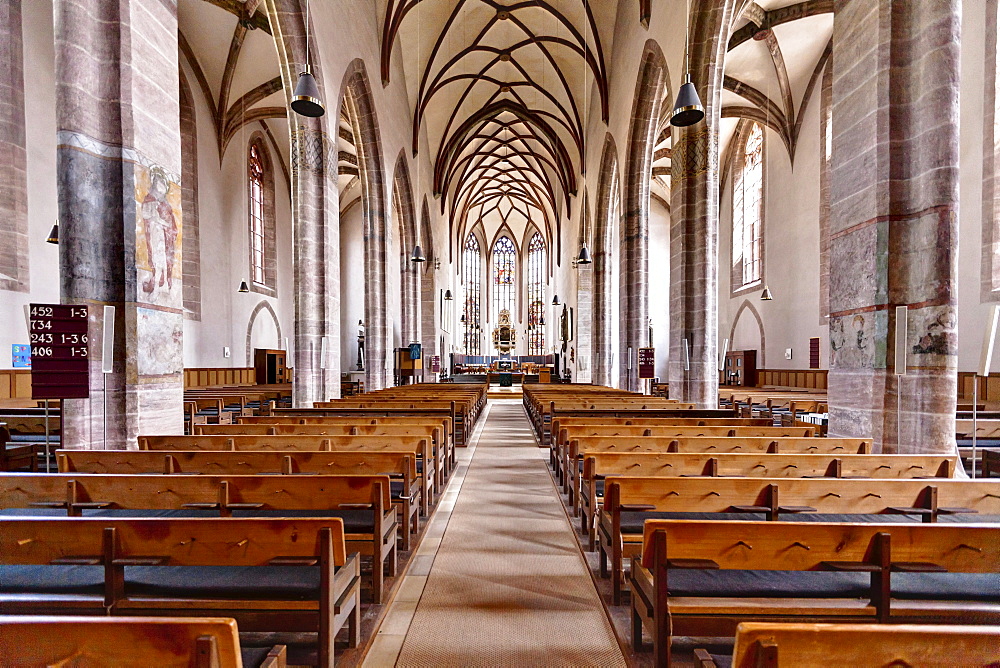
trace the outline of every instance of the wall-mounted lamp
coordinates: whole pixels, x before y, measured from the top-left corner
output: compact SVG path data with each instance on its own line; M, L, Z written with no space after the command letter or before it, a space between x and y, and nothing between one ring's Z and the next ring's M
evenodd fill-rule
M421 246L419 244L414 247L412 255L410 261L416 263L422 263L426 261L426 259L423 254Z
M444 294L443 300L447 301L452 301L453 297L452 292L448 289L447 289Z
M249 288L247 283L245 280L241 282L237 292L241 293L247 293L249 292Z
M441 262L440 259L435 259L434 264L435 271L436 270L440 270L441 266Z
M52 227L46 240L50 244L59 244L59 224L57 220L56 222Z
M763 301L769 301L773 299L772 293L766 284L759 298Z

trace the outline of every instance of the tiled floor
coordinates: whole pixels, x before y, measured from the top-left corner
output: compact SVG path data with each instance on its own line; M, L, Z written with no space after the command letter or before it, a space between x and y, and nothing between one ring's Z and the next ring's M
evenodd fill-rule
M445 493L365 661L364 666L495 665L626 665L546 468L545 453L536 446L519 400L494 400L470 449L460 452L460 466Z

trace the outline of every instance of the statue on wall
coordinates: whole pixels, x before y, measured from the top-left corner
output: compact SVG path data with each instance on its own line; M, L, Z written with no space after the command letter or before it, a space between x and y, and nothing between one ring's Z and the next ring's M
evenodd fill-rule
M365 327L362 321L359 320L358 331L358 347L357 370L362 372L364 369L365 338Z

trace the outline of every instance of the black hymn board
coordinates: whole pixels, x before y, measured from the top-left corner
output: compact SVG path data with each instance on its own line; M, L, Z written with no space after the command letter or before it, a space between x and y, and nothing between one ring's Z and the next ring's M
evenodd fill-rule
M31 345L32 395L34 399L89 398L88 321L88 305L31 304L29 314L30 341Z

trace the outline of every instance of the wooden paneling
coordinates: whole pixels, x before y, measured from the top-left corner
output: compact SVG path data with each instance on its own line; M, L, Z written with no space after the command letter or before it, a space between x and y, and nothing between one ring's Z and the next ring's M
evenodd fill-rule
M803 369L799 370L789 369L760 369L758 373L758 382L760 386L796 387L821 390L826 390L828 385L828 370L816 369Z
M2 369L0 372L0 399L29 399L32 397L31 388L31 371L28 369Z
M223 385L253 385L257 383L254 368L186 368L184 372L184 383L186 388L193 388Z

